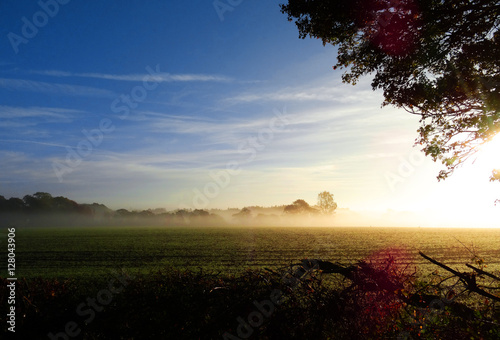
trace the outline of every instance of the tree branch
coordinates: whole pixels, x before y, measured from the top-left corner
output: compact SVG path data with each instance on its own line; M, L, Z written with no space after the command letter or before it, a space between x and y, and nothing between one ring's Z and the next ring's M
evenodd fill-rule
M418 253L427 260L450 272L461 279L465 286L469 291L474 292L480 295L491 299L495 301L500 302L500 297L494 295L479 288L477 285L474 273L470 274L471 273L461 273L443 264L438 261L433 259L426 255L421 252Z

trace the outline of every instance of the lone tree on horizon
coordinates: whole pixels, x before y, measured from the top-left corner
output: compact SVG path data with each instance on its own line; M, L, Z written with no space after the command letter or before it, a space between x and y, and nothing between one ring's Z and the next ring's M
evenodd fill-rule
M318 194L318 201L317 205L319 208L321 213L324 214L330 214L334 213L337 207L337 203L333 200L333 195L326 191L324 191Z

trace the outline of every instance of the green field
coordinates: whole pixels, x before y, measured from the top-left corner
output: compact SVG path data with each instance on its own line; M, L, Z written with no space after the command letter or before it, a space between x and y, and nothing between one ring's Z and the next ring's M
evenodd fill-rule
M375 252L392 247L405 249L400 261L418 269L418 273L423 274L437 269L417 255L419 250L459 270L468 270L464 264L471 261L471 249L484 259L490 271L500 270L500 229L443 229L409 228L370 228L266 227L252 228L248 227L192 228L185 227L173 228L147 227L112 227L108 228L84 228L18 229L16 235L16 273L18 277L29 277L40 276L48 278L92 277L106 275L112 270L123 268L128 271L146 273L171 267L217 273L238 273L250 268L254 269L266 267L274 268L286 266L303 258L316 258L349 264L369 256Z

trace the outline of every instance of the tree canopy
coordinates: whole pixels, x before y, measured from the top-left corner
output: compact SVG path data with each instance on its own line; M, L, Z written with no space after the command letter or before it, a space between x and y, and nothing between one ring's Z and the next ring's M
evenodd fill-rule
M290 205L285 206L284 209L284 213L289 214L315 214L319 211L315 209L310 206L305 200L301 199L298 199L295 201Z
M500 130L500 67L499 62L500 40L500 1L485 0L317 0L289 0L287 5L281 5L282 12L288 15L289 22L295 20L300 38L311 37L321 39L324 45L331 44L338 47L337 64L333 67L344 69L342 81L355 85L361 76L373 74L372 89L383 89L384 99L383 105L394 105L420 117L420 125L416 142L423 146L423 151L435 161L441 161L445 166L445 170L440 171L438 179L444 179L452 173L455 168L475 153L480 145L492 139Z
M332 214L337 208L337 202L336 204L333 198L333 195L326 191L324 191L318 194L318 201L317 205L322 213L325 214Z

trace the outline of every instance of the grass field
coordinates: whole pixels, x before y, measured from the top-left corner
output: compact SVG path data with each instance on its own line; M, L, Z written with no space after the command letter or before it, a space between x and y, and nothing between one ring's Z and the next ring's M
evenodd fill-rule
M500 229L436 229L414 228L368 228L268 227L252 228L248 227L192 228L185 227L173 228L147 227L111 227L101 228L18 229L16 237L16 272L19 277L41 276L47 278L93 277L107 275L112 270L123 268L128 271L145 273L170 267L217 273L237 273L250 268L254 269L266 267L274 268L286 266L303 258L317 258L348 264L367 257L375 252L392 247L405 249L401 261L417 268L420 275L437 269L417 255L419 250L459 270L467 270L464 264L471 261L473 250L484 259L490 271L500 270Z
M489 273L500 270L499 229L358 228L242 227L195 228L125 227L94 228L16 229L16 334L22 339L70 338L76 328L87 339L234 339L249 338L245 332L241 337L228 336L241 333L242 322L251 323L254 339L369 339L392 338L451 339L499 339L499 315L494 297L489 299L465 289L456 277L452 280L442 280L451 274L426 276L438 268L417 255L419 250L457 270L471 272L464 264L471 261L473 251L487 263ZM380 266L375 263L353 267L354 274L319 274L313 270L303 277L304 267L283 268L304 258L316 258L353 265L360 260L387 259L377 256L395 248L396 262L386 261ZM11 282L3 278L0 288L0 305L7 305ZM488 292L495 294L498 284L487 277L477 282L493 287ZM437 310L431 307L433 301L440 301L444 305ZM410 266L409 272L401 273L399 263ZM411 276L414 267L422 277L415 280ZM0 315L0 323L6 324L8 315ZM278 269L274 272L258 270L265 267ZM5 327L0 333L0 339L9 332ZM276 291L282 299L273 301Z

